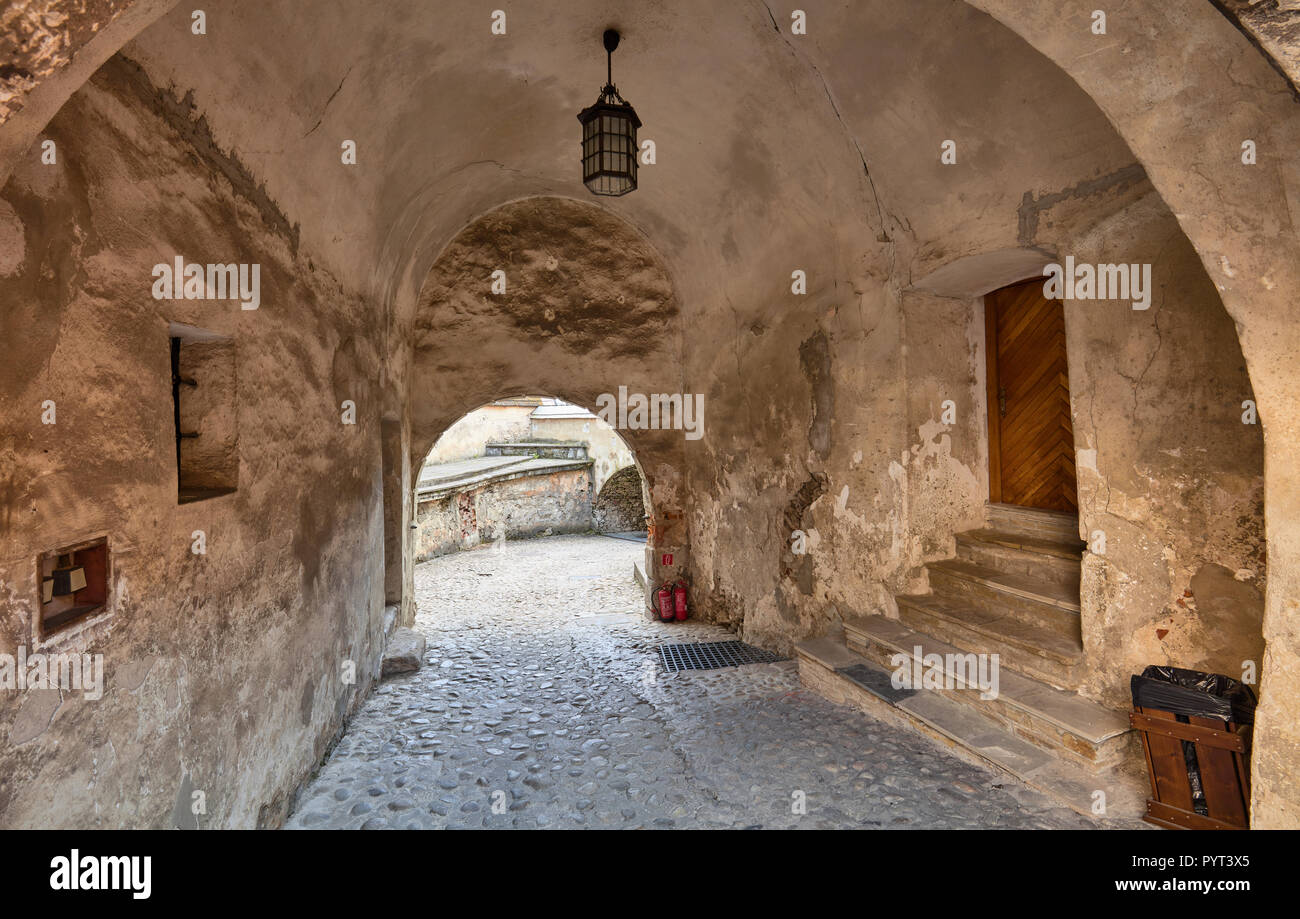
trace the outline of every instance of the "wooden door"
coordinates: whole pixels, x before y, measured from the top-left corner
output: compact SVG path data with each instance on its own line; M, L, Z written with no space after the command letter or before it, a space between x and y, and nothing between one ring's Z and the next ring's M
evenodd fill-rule
M1044 298L1042 278L999 289L985 296L987 345L990 461L990 498L991 502L1077 513L1077 490L1063 308L1061 301Z

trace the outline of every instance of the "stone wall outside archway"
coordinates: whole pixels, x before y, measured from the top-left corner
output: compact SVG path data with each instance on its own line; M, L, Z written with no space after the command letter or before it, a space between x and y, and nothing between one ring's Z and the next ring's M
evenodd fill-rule
M643 483L637 468L634 464L619 470L607 479L596 498L593 507L593 529L601 533L635 531L643 529L646 524L647 512L643 497Z
M565 532L586 532L593 529L597 532L614 532L653 529L656 517L639 456L631 454L629 445L613 429L602 421L604 432L598 437L615 439L621 446L617 454L605 453L606 462L631 462L601 479L596 465L583 475L588 484L588 507L579 523L578 515L571 513L567 516ZM594 525L593 511L603 494L608 510L602 511L600 519L607 523L626 522L625 526L604 526ZM630 512L624 508L631 503L625 495L628 480L634 483L635 509ZM577 442L583 436L577 426L572 425L573 434L558 439L561 443ZM420 561L444 552L429 552L427 547L415 553L415 558ZM562 397L538 393L531 393L561 400L575 407L590 411ZM486 405L498 404L510 400L505 393L490 401ZM472 429L481 447L483 443L483 428ZM412 482L418 486L421 469L412 469ZM538 449L544 449L543 445L557 439L537 440ZM517 419L508 419L506 425L517 424ZM460 420L472 416L471 412L462 415ZM613 478L620 479L610 487ZM514 534L506 533L509 538L516 538ZM647 548L654 548L651 540ZM566 457L567 451L558 455ZM532 411L531 405L525 408Z

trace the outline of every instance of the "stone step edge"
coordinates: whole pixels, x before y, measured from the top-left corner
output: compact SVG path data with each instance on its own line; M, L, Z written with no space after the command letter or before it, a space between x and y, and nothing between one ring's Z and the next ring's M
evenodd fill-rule
M955 559L947 559L927 563L926 567L933 571L940 571L948 576L979 584L997 592L1014 596L1026 600L1039 603L1079 615L1082 607L1078 601L1063 600L1053 596L1045 590L1051 585L1044 584L1040 586L1046 589L1039 591L1007 583L999 579L1013 576L987 566ZM966 568L977 568L979 572L964 570ZM1016 580L1025 580L1016 575Z
M933 595L902 595L895 598L900 607L909 605L918 608L923 615L935 616L987 639L1000 642L1028 653L1047 658L1067 667L1075 665L1081 661L1083 649L1081 643L1076 653L1068 654L1048 648L1032 640L1006 634L988 626L953 616L945 606L935 602L938 598ZM1049 630L1020 621L1029 630L1042 634L1053 634Z
M1104 707L1097 703L1014 671L1000 672L999 700L1096 747L1131 730L1127 715ZM950 676L965 689L979 689L965 680L959 672L949 672L947 655L971 653L882 616L871 616L845 621L843 629L916 660L915 647L919 645L923 654L937 653L945 659L944 676ZM1034 704L1025 694L1034 692L1044 693L1052 697L1067 696L1073 697L1063 701L1070 706L1088 710L1093 717L1111 724L1099 731L1064 719Z
M1141 777L1112 768L1095 773L1049 756L1049 762L1029 770L1019 769L1007 761L968 745L964 740L918 713L901 708L837 671L843 667L857 664L881 670L832 639L811 639L795 645L802 683L814 691L819 690L806 679L805 666L817 667L832 678L854 688L845 697L859 697L851 703L868 714L879 718L886 711L900 724L914 727L924 734L943 743L951 752L968 762L986 766L1012 776L1084 816L1093 817L1091 796L1072 795L1063 790L1070 785L1085 789L1102 781L1109 782L1116 794L1109 796L1107 816L1139 818L1145 811L1145 798L1148 787ZM1012 746L1031 745L1000 728L991 725L990 730L1003 734ZM869 706L860 701L862 696L868 696L875 703ZM941 700L954 709L962 708L957 703ZM837 667L830 663L835 660L841 661Z
M984 529L960 531L954 535L958 544L971 544L975 543L1047 557L1058 560L1080 562L1086 544L1076 539L1077 547L1066 542L1028 536L1000 530L990 527Z

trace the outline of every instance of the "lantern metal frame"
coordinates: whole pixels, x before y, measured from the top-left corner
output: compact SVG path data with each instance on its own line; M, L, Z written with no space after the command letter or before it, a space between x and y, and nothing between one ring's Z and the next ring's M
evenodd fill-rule
M621 196L637 188L638 153L637 132L642 124L633 107L619 93L612 81L612 53L618 46L620 35L616 30L605 30L603 41L607 54L607 80L594 104L582 110L577 117L583 126L582 159L583 182L593 194L608 196Z

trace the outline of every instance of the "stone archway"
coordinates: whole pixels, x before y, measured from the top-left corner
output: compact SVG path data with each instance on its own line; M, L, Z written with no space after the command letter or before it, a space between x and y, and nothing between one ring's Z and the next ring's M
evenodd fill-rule
M416 470L441 432L469 409L506 394L550 394L593 411L604 393L679 393L682 386L677 297L661 257L637 230L603 209L562 197L525 198L493 209L465 227L439 255L422 286L414 318L411 398L411 467ZM638 430L618 429L643 473L652 516L646 561L649 583L660 583L687 570L689 551L685 527L683 430Z

